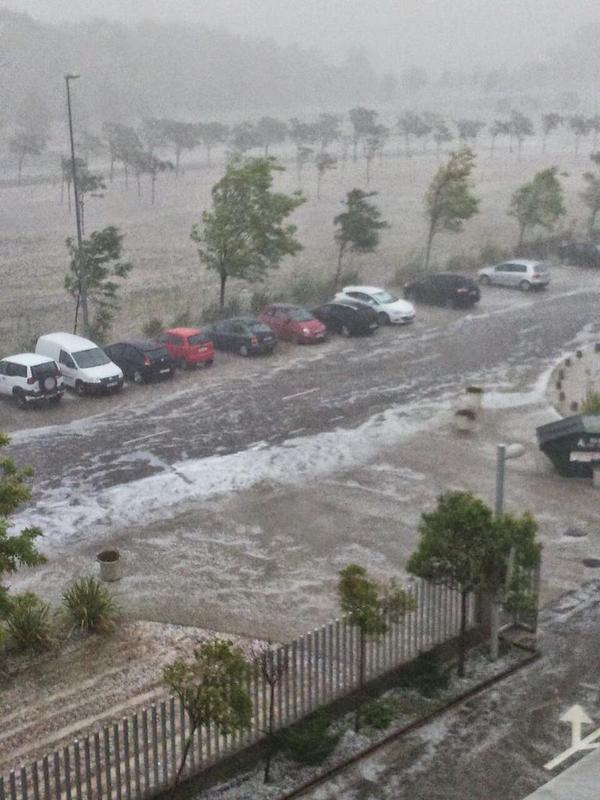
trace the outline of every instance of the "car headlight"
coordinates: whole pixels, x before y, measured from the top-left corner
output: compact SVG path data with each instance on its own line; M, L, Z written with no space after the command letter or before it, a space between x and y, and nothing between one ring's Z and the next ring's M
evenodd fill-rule
M310 334L310 330L308 328L304 328L303 327L302 332L304 335L308 335Z

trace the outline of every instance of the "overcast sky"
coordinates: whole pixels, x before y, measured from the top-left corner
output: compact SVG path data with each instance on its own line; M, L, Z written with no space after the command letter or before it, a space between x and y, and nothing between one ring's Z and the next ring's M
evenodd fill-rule
M417 64L440 71L447 66L469 66L475 64L502 66L535 59L554 46L563 44L578 27L600 20L600 2L596 0L0 0L0 4L49 20L97 15L129 20L145 18L196 20L211 26L224 27L236 33L270 36L285 44L296 42L321 49L338 62L351 47L363 46L378 69L399 69L408 64Z

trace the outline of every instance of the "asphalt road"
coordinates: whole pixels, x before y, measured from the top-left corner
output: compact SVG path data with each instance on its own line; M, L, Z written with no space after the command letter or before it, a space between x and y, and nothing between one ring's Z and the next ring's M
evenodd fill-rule
M538 373L546 361L556 357L583 327L597 322L600 281L594 274L561 270L550 291L526 295L498 288L488 289L480 306L470 313L420 306L416 323L409 327L381 329L373 338L337 339L315 347L283 345L276 357L247 360L223 354L211 370L184 374L172 382L139 387L130 385L120 398L78 399L68 395L61 408L17 411L6 400L0 404L0 427L13 435L12 450L20 462L33 465L38 489L53 489L68 479L85 493L121 484L157 473L186 460L241 451L260 443L277 444L297 436L354 426L391 407L434 400L459 391L470 382L492 382L513 371Z

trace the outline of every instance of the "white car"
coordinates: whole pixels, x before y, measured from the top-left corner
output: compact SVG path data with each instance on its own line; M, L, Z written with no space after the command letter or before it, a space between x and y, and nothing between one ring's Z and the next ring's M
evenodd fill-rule
M527 292L533 288L545 288L550 282L550 272L547 266L540 261L514 259L495 265L480 269L478 273L480 285L487 285L493 284L517 288Z
M334 296L335 301L341 301L351 299L372 307L376 311L379 324L386 325L391 323L398 324L405 324L413 322L415 317L415 310L413 304L391 294L385 289L369 286L347 286Z
M64 387L62 375L55 361L47 357L30 353L23 353L0 359L0 394L10 396L16 401L19 406L24 408L30 403L46 401L53 404L59 402L64 392Z

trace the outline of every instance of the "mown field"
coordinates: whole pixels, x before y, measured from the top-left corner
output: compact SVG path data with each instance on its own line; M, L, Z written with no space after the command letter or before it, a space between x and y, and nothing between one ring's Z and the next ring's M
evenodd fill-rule
M188 165L177 181L171 174L159 177L155 206L150 203L150 187L144 181L140 198L132 179L127 189L122 174L110 184L103 198L88 198L85 214L86 232L114 223L125 233L125 255L135 266L121 294L122 306L115 320L114 335L138 333L149 318L156 317L168 322L188 310L193 320L201 319L202 309L217 300L217 277L201 267L189 232L210 202L210 189L223 173L223 156L217 152L212 168L199 162ZM74 305L62 288L67 265L65 238L75 232L75 222L57 181L0 188L0 353L28 347L41 331L71 328ZM575 157L569 142L542 155L540 142L528 142L520 161L506 149L498 149L492 159L487 148L480 148L474 181L482 212L467 224L463 234L441 236L435 241L433 261L443 267L450 257L476 257L485 244L513 247L517 237L516 224L505 214L512 192L539 169L556 163L567 174L563 177L568 213L564 220L565 227L574 222L584 231L585 211L578 195L582 188L581 174L589 167L587 153ZM397 155L391 143L382 159L373 162L370 189L378 192L377 202L391 227L383 233L380 247L374 255L355 257L348 266L359 271L363 280L394 285L413 269L424 242L423 196L440 161L433 152L415 152L411 158ZM364 159L349 160L324 176L319 200L316 196L316 171L310 163L304 171L303 189L308 201L294 215L305 250L288 261L261 286L231 285L229 293L247 304L254 288L286 294L298 278L321 279L334 271L336 251L333 235L333 220L347 191L354 187L365 188L366 173ZM291 151L281 160L288 170L277 177L277 188L290 193L299 187Z

